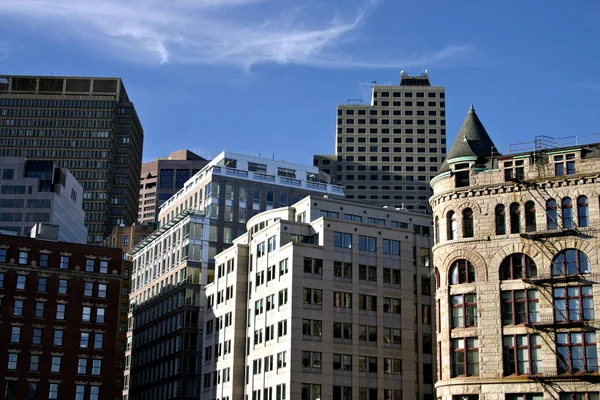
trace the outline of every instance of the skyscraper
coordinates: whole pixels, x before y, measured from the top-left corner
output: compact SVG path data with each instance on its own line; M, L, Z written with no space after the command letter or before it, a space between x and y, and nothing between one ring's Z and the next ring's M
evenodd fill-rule
M335 155L314 155L314 165L332 176L334 183L345 186L346 199L375 205L401 207L422 212L430 211L428 199L431 194L428 181L437 174L438 165L444 160L446 152L445 90L443 86L431 86L427 72L417 76L410 76L402 72L399 86L373 85L370 106L355 102L337 106L336 141Z
M509 146L500 154L472 107L437 175L432 181L435 242L433 252L435 268L438 330L437 335L438 357L437 398L443 400L514 400L521 399L598 400L600 376L598 366L598 315L600 311L599 259L598 255L600 215L598 205L598 191L600 164L600 143L586 144L585 137L557 139L538 137L527 145Z
M83 187L85 217L89 243L100 243L110 232L111 227L120 224L132 224L137 220L139 183L141 166L143 139L143 130L133 105L120 78L61 77L43 76L13 76L1 75L0 80L0 157L25 157L36 160L54 160L61 167L67 167Z

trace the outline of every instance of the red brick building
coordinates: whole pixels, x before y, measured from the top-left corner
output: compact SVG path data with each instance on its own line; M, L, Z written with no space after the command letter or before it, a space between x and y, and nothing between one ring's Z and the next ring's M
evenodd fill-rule
M0 235L0 374L3 380L0 395L3 399L68 399L95 400L120 398L122 392L123 358L125 343L129 264L123 261L122 251L117 249L12 236Z

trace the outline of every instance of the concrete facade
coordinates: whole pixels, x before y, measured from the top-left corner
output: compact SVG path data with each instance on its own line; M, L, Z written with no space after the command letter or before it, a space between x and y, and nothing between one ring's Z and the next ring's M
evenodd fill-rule
M299 399L303 400L344 399L432 399L435 362L433 342L434 322L432 315L429 251L431 218L415 213L310 196L291 206L262 212L247 222L248 233L236 239L232 247L217 255L215 280L206 286L207 310L204 323L202 399Z
M85 214L82 206L83 196L83 188L66 168L58 168L55 163L48 161L27 160L21 157L1 157L0 162L0 229L13 231L22 236L29 236L32 227L37 223L47 223L59 226L58 237L59 241L83 244L87 242L87 229L84 222Z
M600 314L599 255L598 227L600 223L599 198L600 144L557 146L559 139L548 145L549 138L536 138L527 151L501 154L488 148L491 141L472 108L440 173L431 182L434 193L430 201L433 208L436 244L433 249L436 279L438 370L436 388L438 400L559 399L598 399L599 382L597 352L597 319Z
M33 76L0 75L0 157L25 157L29 159L55 161L60 168L68 168L84 189L83 204L88 235L87 242L99 244L109 234L112 227L122 224L133 224L137 219L140 174L143 142L143 130L135 109L120 78Z
M431 86L426 72L419 76L410 76L402 72L400 84L396 86L373 85L371 101L369 105L354 102L337 106L337 113L335 155L314 155L314 165L332 176L334 183L344 186L347 199L374 205L400 207L421 212L431 212L428 200L431 193L428 183L437 173L437 168L446 156L445 91L444 86Z
M125 253L133 249L136 245L154 232L156 228L156 223L136 223L130 226L121 226L113 227L111 234L103 241L102 246L106 247L119 248Z
M139 204L138 221L142 222L156 222L158 218L160 206L174 194L184 187L185 182L193 176L205 166L209 161L187 150L174 151L167 157L161 158L148 162L142 164L139 199Z

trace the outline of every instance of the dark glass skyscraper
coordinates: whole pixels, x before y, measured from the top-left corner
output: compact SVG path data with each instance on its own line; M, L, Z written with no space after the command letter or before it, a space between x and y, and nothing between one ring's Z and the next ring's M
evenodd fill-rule
M130 100L120 78L61 77L45 76L14 76L0 75L0 156L22 156L30 159L55 160L59 166L68 168L83 187L85 217L89 243L100 243L115 225L132 224L137 220L139 187L143 140L143 130L133 104Z

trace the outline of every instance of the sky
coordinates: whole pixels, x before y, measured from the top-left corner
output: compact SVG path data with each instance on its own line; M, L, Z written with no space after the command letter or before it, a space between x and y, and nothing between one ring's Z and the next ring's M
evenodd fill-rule
M371 82L398 84L401 70L415 76L427 68L431 84L446 87L447 141L452 142L472 103L496 146L532 141L538 135L557 137L600 133L600 2L591 0L568 2L553 0L503 1L295 0L0 0L0 74L100 76L121 76L144 127L144 161L168 155L171 151L188 148L209 159L225 150L312 165L312 154L333 154L335 143L336 106L354 98L369 103Z

